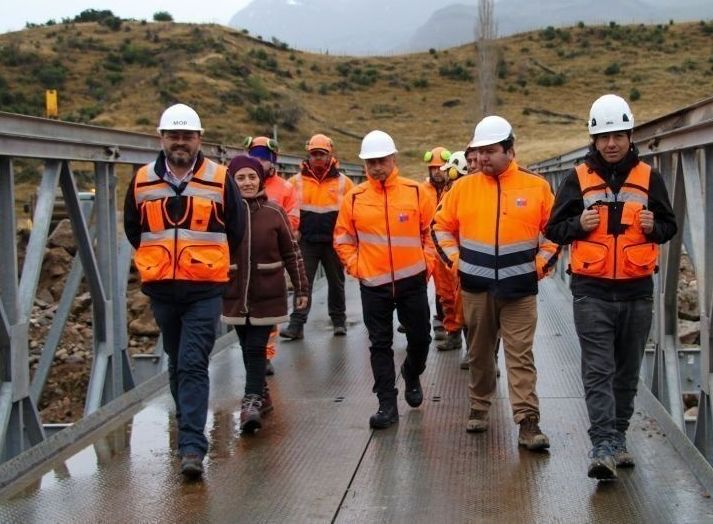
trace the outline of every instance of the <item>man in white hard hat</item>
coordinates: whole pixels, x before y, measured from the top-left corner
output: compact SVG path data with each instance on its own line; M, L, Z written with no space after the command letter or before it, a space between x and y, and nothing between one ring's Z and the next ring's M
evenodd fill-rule
M599 479L615 479L617 467L632 467L635 462L626 445L626 434L633 411L641 361L651 325L653 302L653 274L657 267L658 245L669 241L677 232L676 220L663 179L657 170L639 160L638 151L632 140L634 117L626 101L617 95L607 93L592 104L588 123L591 145L583 163L574 168L560 186L546 231L549 238L562 245L570 245L570 265L574 320L581 346L582 374L590 423L589 434L593 447L587 476Z
M363 138L359 155L365 162L367 181L356 186L343 198L334 232L334 246L348 274L359 279L364 322L371 342L370 359L374 380L373 390L379 400L379 408L369 421L371 428L383 430L399 420L393 347L393 313L395 308L400 323L404 326L407 340L407 356L401 370L405 383L405 400L412 407L418 407L424 399L419 377L424 371L431 340L427 291L427 281L435 262L429 227L435 205L430 196L420 188L418 183L400 176L396 160L397 149L391 135L375 129Z
M200 150L203 129L198 114L188 105L176 104L166 109L161 116L158 128L162 149L155 161L140 168L130 183L124 206L124 228L128 239L136 250L134 261L142 282L142 291L150 297L152 310L162 334L163 347L168 357L170 389L175 402L178 431L178 450L181 457L181 472L188 477L200 477L203 471L203 459L209 445L204 432L207 414L209 393L208 365L216 334L216 327L222 308L222 296L228 280L229 252L236 249L241 240L244 220L238 188L230 177L226 177L226 168L205 157Z
M459 275L463 304L464 322L467 330L470 382L470 412L466 427L467 432L475 433L487 431L488 415L496 387L496 367L492 352L499 334L503 338L510 399L514 420L520 426L518 443L530 450L540 450L549 447L549 440L539 427L539 402L536 392L536 372L533 353L533 344L537 318L536 295L538 291L538 280L550 272L557 258L558 248L542 236L554 198L547 182L541 177L518 166L515 160L514 136L510 122L499 116L487 116L477 124L470 146L476 149L481 171L463 178L448 191L436 213L432 228L437 251L443 262Z

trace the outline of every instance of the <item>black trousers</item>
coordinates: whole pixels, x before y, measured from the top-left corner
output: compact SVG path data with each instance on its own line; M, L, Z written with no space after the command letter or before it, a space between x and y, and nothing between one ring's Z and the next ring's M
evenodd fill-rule
M323 266L327 280L328 290L328 312L333 324L337 326L344 326L346 321L345 309L345 274L342 264L331 243L327 242L314 242L300 241L300 248L305 265L305 269L311 290L319 264ZM293 310L290 319L290 325L302 325L306 323L311 306L312 300L310 291L307 307L301 310Z
M368 331L370 343L370 359L374 380L373 390L380 402L391 402L396 400L398 392L395 386L395 371L393 346L393 311L396 310L399 321L406 331L407 345L407 355L404 365L404 371L411 377L419 376L424 370L431 340L430 333L430 314L427 293L425 273L399 280L394 283L375 287L360 286L364 322Z
M653 302L652 297L625 301L610 301L584 296L574 298L573 305L574 320L581 347L582 376L586 403L590 421L589 436L594 445L602 441L623 438L629 425L629 420L633 412L641 362L652 321Z
M265 383L266 361L266 347L270 333L273 329L273 325L257 326L248 324L246 325L236 325L235 328L242 349L243 359L246 371L245 395L254 394L262 396L264 391Z

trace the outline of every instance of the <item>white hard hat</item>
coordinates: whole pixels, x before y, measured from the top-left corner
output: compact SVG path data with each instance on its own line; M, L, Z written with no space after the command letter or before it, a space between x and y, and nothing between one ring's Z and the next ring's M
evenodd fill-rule
M450 169L452 168L456 170L458 174L462 175L466 175L468 172L468 168L466 156L464 151L458 151L451 153L451 154L448 160L444 165L440 167L440 170L448 172L450 178L451 173Z
M475 128L473 135L473 139L467 147L477 147L488 146L492 144L497 144L509 138L515 138L512 132L512 127L509 122L500 116L492 115L482 119Z
M203 130L200 119L196 111L187 105L179 103L171 106L166 109L161 116L159 125L157 129L159 133L169 130L176 130L197 131L202 134Z
M468 145L469 148L475 148L499 143L510 138L514 138L512 127L508 121L502 117L493 115L484 118L476 125L472 141Z
M608 94L600 97L591 105L588 127L590 135L634 129L634 117L628 104L624 99L619 96L612 94Z
M367 159L382 158L398 152L391 136L383 131L375 130L368 133L363 139L361 145L361 150L359 154L359 158L365 160Z

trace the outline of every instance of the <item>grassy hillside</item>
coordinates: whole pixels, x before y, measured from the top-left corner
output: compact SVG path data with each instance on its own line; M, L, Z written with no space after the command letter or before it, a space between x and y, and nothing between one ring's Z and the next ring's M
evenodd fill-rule
M59 88L60 118L152 133L163 107L178 100L194 106L203 118L208 139L238 145L244 136L271 132L274 123L285 151L299 152L311 133L324 132L332 136L344 161L355 161L361 135L377 127L394 135L405 171L420 177L424 171L420 158L426 149L440 144L458 150L468 141L476 121L478 95L473 44L438 52L375 58L351 58L296 52L281 42L267 43L222 26L126 21L110 27L96 23L71 23L40 27L0 35L0 110L42 115L44 88ZM580 26L567 29L548 29L501 39L498 69L498 112L513 122L518 139L517 153L524 164L581 146L587 140L585 122L591 101L605 92L616 92L630 99L639 123L713 94L713 21L659 26Z

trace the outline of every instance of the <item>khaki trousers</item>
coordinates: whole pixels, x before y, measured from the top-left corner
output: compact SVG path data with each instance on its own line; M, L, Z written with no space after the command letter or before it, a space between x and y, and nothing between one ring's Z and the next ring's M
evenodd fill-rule
M509 394L515 422L519 424L526 417L533 414L539 416L539 403L536 391L536 371L532 349L537 320L537 304L535 295L514 299L499 299L487 292L473 293L462 290L464 321L467 328L467 340L470 378L469 391L471 409L488 412L496 389L496 364L493 357L495 344L499 333L504 345Z

